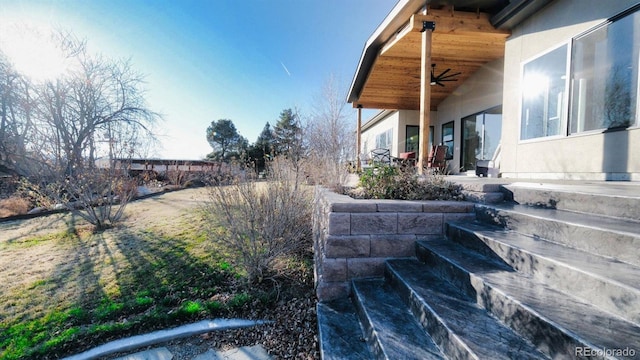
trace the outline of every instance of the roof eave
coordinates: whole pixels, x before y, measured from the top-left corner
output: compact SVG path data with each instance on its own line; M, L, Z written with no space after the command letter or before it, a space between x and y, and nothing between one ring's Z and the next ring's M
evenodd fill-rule
M409 18L423 8L425 4L424 0L400 0L366 42L347 96L347 103L357 103L372 66L376 58L381 46L385 44L394 34L406 24ZM511 29L554 0L518 0L512 2L497 14L491 18L491 22L496 28L503 29Z
M366 42L355 74L347 96L347 102L352 103L357 102L367 77L381 46L394 34L405 25L409 18L424 6L424 0L400 0L373 33Z
M498 29L512 29L554 0L519 0L517 1L513 1L503 9L491 18L491 22L494 27Z

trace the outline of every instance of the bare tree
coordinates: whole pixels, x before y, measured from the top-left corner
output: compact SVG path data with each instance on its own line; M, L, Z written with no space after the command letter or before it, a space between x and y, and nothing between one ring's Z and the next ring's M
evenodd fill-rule
M12 69L7 62L0 61L0 164L30 179L33 183L33 189L58 201L62 201L71 211L83 211L81 215L98 227L104 227L117 220L131 195L131 187L126 173L115 167L115 158L121 165L123 160L133 156L143 143L153 139L152 126L159 116L147 108L144 97L142 75L135 71L128 60L113 60L89 53L84 42L67 32L56 32L52 38L73 66L64 74L55 79L33 84ZM98 158L106 158L108 165L98 169L96 163ZM118 203L119 209L112 211L111 206Z
M352 123L348 118L350 114L346 107L343 94L343 87L341 83L335 76L331 75L323 85L320 95L315 97L316 101L313 105L313 111L306 124L305 137L309 154L309 159L316 171L310 170L310 174L314 177L315 181L330 187L340 187L344 181L346 174L346 164L354 152L355 140Z
M44 138L49 140L50 152L55 155L62 175L73 176L74 172L94 166L95 160L99 155L114 156L114 143L122 149L136 141L132 136L138 136L141 131L147 131L156 116L146 108L141 89L142 79L140 75L133 71L128 61L111 62L101 57L92 58L80 53L80 71L69 77L45 84L41 91L40 114L46 132ZM106 148L98 146L101 139L109 144Z
M34 163L30 157L30 144L34 129L33 116L35 105L34 96L35 92L31 83L14 69L0 49L0 168L15 175L27 175L29 171L29 165Z

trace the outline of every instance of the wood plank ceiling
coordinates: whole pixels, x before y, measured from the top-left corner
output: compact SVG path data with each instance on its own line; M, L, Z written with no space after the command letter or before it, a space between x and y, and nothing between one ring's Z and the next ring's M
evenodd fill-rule
M353 102L354 107L360 105L364 108L385 109L397 109L420 110L421 31L424 21L435 21L435 30L432 36L432 64L436 64L435 72L436 76L447 69L451 69L450 73L461 73L455 82L444 82L444 87L437 85L431 85L431 109L436 110L439 103L447 97L470 76L486 63L503 57L506 38L510 35L510 31L495 29L490 23L488 14L453 11L449 9L429 9L427 15L417 14L413 15L406 25L382 46L369 73L358 100Z

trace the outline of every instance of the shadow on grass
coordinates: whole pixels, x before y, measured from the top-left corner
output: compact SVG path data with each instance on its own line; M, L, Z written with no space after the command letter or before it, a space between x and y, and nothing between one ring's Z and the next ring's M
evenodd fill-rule
M28 293L39 293L32 300L43 304L29 304L44 308L38 313L30 313L10 323L0 322L0 358L7 359L28 358L49 359L80 352L114 339L147 332L217 315L224 310L223 305L210 299L220 291L228 291L234 275L220 267L218 259L207 255L205 251L194 251L204 240L181 238L159 234L152 231L134 232L124 227L96 234L85 239L75 236L66 259L59 263L49 278L42 281L40 286L24 290Z
M30 232L26 234L21 234L6 238L0 237L0 241L6 242L6 244L12 244L18 242L22 239L32 237L34 232L37 232L44 229L55 229L59 228L67 233L74 233L76 224L78 220L72 213L60 213L27 220L16 220L12 222L7 222L1 225L8 232L12 230L12 226L19 228L24 226L26 221L26 226L30 226ZM65 229L63 230L60 225L64 225ZM35 223L34 226L30 224Z

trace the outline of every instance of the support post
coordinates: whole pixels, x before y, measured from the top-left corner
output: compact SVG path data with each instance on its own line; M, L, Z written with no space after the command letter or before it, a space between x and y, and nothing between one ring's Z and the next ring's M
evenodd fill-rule
M431 100L431 57L432 33L435 29L435 23L431 21L423 21L421 49L421 78L420 101L420 126L418 166L418 173L423 175L425 166L427 165L427 159L429 152L428 146L429 140L429 129L431 122L430 116Z
M357 122L356 137L357 135L356 142L356 171L359 172L361 171L361 161L360 157L361 145L361 136L362 114L362 105L358 104L357 107Z

